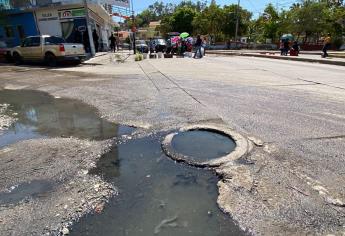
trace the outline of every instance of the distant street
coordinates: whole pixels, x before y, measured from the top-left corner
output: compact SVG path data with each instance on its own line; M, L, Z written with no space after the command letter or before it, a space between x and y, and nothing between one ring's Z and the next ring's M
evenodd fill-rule
M345 96L345 67L310 63L235 56L229 57L209 55L202 59L177 58L171 59L153 59L137 62L131 57L123 63L110 62L116 58L108 54L92 59L93 65L84 65L76 67L48 68L37 66L22 66L18 67L7 65L0 66L0 89L26 89L46 92L56 97L77 99L96 108L101 116L111 122L138 127L140 135L144 136L152 132L169 131L190 125L202 124L227 127L241 134L252 143L253 149L238 160L215 169L223 178L218 184L220 196L218 200L219 207L231 216L238 225L249 233L260 235L343 235L345 231ZM37 212L23 203L24 209L31 209L25 212L15 208L0 210L0 222L3 226L0 235L21 235L17 232L45 232L60 227L60 222L71 219L70 215L57 214L54 209L41 220ZM13 143L9 151L3 151L9 147L0 149L0 172L3 173L2 157L15 159L17 154L27 152L34 157L37 152L42 156L52 152L48 148L59 150L60 146L67 146L62 155L78 157L81 149L96 156L89 159L95 161L109 143L99 141L79 144L73 137L73 145L62 137L54 137L54 144L43 151L40 144L53 139L44 137L43 141L39 139L30 141L25 149L20 143ZM64 192L64 197L53 192L50 197L62 200L58 203L63 207L69 196L69 192ZM61 176L72 181L78 178L77 170L73 170L73 176L61 171ZM56 205L47 198L36 206L49 208ZM0 180L0 189L4 189L8 176L3 176ZM71 193L76 193L80 185L71 185ZM30 224L30 217L36 219L35 223ZM63 163L55 168L64 168ZM25 164L20 171L25 173ZM26 222L18 225L18 220Z

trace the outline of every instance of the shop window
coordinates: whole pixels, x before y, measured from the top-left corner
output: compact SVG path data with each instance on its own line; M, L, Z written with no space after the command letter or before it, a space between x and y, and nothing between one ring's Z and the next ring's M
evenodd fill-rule
M62 34L63 38L68 39L71 35L73 31L74 27L74 22L72 21L68 21L64 22L61 22Z
M17 28L18 33L20 38L21 39L25 38L25 34L24 27L22 25L18 25Z
M5 33L7 38L11 38L14 37L14 34L12 26L6 26L4 27Z

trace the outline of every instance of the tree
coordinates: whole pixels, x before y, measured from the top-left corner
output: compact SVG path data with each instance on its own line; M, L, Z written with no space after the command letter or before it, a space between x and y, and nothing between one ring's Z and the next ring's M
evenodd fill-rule
M248 29L252 15L253 14L241 7L237 10L238 6L234 4L233 4L229 6L224 6L223 12L224 18L224 20L222 24L222 31L226 36L231 37L235 37L237 14L239 14L239 28L238 35L242 36L246 34L248 31Z
M271 3L266 6L266 7L263 14L257 19L256 24L256 30L260 31L261 35L261 39L272 39L273 43L278 37L279 23L279 15L277 11Z
M171 17L171 23L172 31L181 32L187 32L192 33L193 31L193 27L192 23L195 16L196 16L196 11L189 7L181 7L183 8L178 8Z
M204 11L203 11L195 17L192 24L193 24L194 28L194 32L198 34L209 34L214 37L217 38L222 34L222 29L224 22L224 13L222 9L217 4L213 3L211 3L209 7L206 7Z

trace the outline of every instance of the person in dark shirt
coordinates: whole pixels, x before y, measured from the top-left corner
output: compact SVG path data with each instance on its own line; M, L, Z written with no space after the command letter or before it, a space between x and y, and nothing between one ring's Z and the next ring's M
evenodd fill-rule
M82 39L83 37L83 44L86 52L89 53L91 52L90 46L89 35L87 29L84 33Z
M82 38L81 31L80 33L77 27L74 29L74 43L82 43Z
M111 51L115 53L116 51L116 38L113 33L112 33L110 37L109 38Z
M94 29L92 34L95 48L95 51L98 52L99 44L98 39L99 41L99 37L97 33L96 29Z
M292 46L293 50L295 50L298 54L300 50L300 49L299 45L297 41L294 41L293 45Z
M196 50L194 56L195 59L198 53L199 53L201 59L203 57L201 49L202 45L202 40L199 34L197 37L197 39L195 45L194 45Z
M327 52L331 47L331 34L327 34L327 35L324 39L324 45L322 51L323 52L322 57L324 58L328 57L328 53Z

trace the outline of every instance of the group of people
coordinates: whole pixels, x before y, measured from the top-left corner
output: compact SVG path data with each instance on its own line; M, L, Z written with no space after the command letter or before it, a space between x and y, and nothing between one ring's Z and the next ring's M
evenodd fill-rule
M77 29L79 28L75 28L74 37L74 42L83 44L86 51L86 52L90 52L91 51L90 46L89 35L87 30L83 32L81 32ZM95 28L92 33L92 37L94 45L95 51L96 52L98 52L103 49L101 47L100 49L99 36L97 32ZM118 47L117 40L117 38L114 33L113 32L109 38L111 51L114 52L115 52Z
M294 41L291 46L291 44L290 40L287 38L283 39L281 39L280 46L281 55L283 56L287 56L289 54L292 56L298 56L298 55L300 51L300 47L297 41ZM328 33L326 37L323 38L323 43L322 54L322 58L324 58L328 57L328 51L331 47L331 43L332 39L331 38L331 34Z
M168 44L167 53L177 54L182 56L186 54L186 53L190 53L190 55L193 55L193 46L195 50L193 58L197 58L197 57L201 58L206 55L205 54L205 47L207 43L206 37L202 38L199 34L195 41L195 43L193 37L183 38L179 38L178 36L178 40L170 39L168 40Z
M286 56L290 53L291 56L298 56L300 51L300 47L297 41L294 41L291 46L291 44L290 40L287 38L281 40L280 47L281 54L282 56Z

